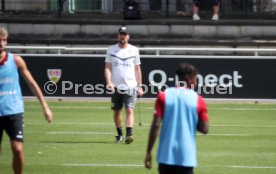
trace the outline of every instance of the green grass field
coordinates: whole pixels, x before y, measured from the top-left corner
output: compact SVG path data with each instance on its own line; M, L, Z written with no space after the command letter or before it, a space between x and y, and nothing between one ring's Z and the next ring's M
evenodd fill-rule
M29 101L25 103L26 108L25 117L25 156L26 160L25 169L25 174L140 174L157 173L157 165L154 160L153 170L148 170L143 167L143 163L148 135L150 123L152 119L153 107L153 103L149 102L145 103L141 103L141 112L143 123L143 127L138 127L138 116L136 113L136 120L134 132L135 136L135 143L128 145L114 143L115 129L113 125L112 113L107 102L49 102L54 114L54 122L48 125L44 120L39 106L37 102ZM198 159L199 165L195 172L199 174L276 174L276 104L221 104L209 103L210 130L210 134L206 136L197 136ZM2 144L2 153L0 157L0 174L12 174L10 163L11 159L11 154L7 135L5 133ZM156 143L153 155L155 159L157 145Z

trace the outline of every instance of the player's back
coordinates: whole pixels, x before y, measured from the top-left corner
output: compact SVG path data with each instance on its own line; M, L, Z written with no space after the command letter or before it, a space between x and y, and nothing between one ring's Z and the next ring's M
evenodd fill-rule
M161 163L171 165L176 165L194 167L197 165L196 156L196 145L195 136L197 128L198 118L197 108L198 106L198 97L197 93L190 89L186 88L169 88L164 92L165 97L164 108L163 120L162 127L160 135L160 142L158 154L158 162Z

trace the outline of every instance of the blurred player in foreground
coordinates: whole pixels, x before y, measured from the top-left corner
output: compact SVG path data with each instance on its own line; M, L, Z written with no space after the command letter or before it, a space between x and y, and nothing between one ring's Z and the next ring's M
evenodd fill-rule
M10 139L12 153L13 155L12 165L14 174L22 174L23 172L24 159L23 146L23 117L24 109L23 98L21 92L21 88L19 82L19 77L18 72L20 73L27 83L32 91L37 97L42 107L45 118L49 123L52 121L53 116L51 111L48 106L40 89L36 82L33 78L24 61L21 57L5 51L5 48L7 44L8 33L6 29L0 26L0 55L1 53L0 62L0 153L1 151L1 142L4 130L7 133Z
M207 108L203 98L196 93L192 88L197 84L197 70L193 65L187 64L180 64L176 72L179 78L179 83L177 87L168 88L163 92L159 92L155 105L155 112L150 131L145 162L145 167L150 169L152 165L152 157L151 152L153 147L162 123L162 126L160 134L160 140L157 160L159 164L159 174L193 174L193 168L197 166L196 153L196 132L197 130L205 134L208 134L208 121Z

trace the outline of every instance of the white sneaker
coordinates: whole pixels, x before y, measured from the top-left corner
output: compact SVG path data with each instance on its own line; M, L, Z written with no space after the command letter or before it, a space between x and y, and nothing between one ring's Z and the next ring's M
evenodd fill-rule
M123 141L123 136L115 136L116 140L114 141L117 143L122 143Z
M192 15L194 16L192 17L193 19L193 21L197 21L200 20L200 16L196 13Z
M211 20L216 21L220 20L219 19L219 15L217 14L215 14L213 15Z

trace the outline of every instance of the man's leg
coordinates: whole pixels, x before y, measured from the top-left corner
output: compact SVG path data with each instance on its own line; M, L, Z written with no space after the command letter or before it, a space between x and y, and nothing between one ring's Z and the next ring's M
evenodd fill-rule
M198 14L199 10L199 8L197 4L193 3L193 7L192 10L193 14Z
M123 135L122 132L122 115L121 110L117 109L119 110L114 110L114 121L118 136L122 136Z
M124 141L128 144L132 143L134 141L133 136L134 118L134 111L136 96L137 94L135 90L133 90L131 94L125 94L124 97L124 101L126 116L126 141Z
M126 113L126 127L131 127L131 129L134 125L134 109L132 108L127 108L125 109Z
M122 127L122 115L121 110L114 110L114 121L116 128Z
M212 20L216 21L219 20L220 5L220 0L213 0L213 13Z
M215 5L217 6L213 6L213 13L218 15L220 11L220 9L219 5Z
M13 159L12 164L14 172L14 174L21 174L23 173L24 157L23 146L23 142L15 141L17 140L12 140L11 143L11 147L13 155Z
M132 129L134 125L134 109L132 108L127 108L125 109L126 113L126 121L127 135L125 136L132 136Z
M128 144L132 143L134 140L133 134L134 118L134 112L133 108L127 108L125 109L126 113L126 138L125 143Z
M113 117L116 129L118 135L116 137L116 141L117 143L121 143L123 141L122 124L122 115L121 110L123 106L123 101L122 94L121 94L116 90L114 94L112 96L111 101L112 105L111 109L115 111L114 112Z
M200 2L200 0L193 0L193 5L192 9L193 15L193 20L195 21L200 20L200 18L198 14Z
M13 154L12 166L14 171L14 174L22 174L23 172L24 159L23 146L24 135L23 124L23 115L21 114L15 114L17 115L7 116L6 118L7 120L5 129L7 133L10 138L12 154Z

